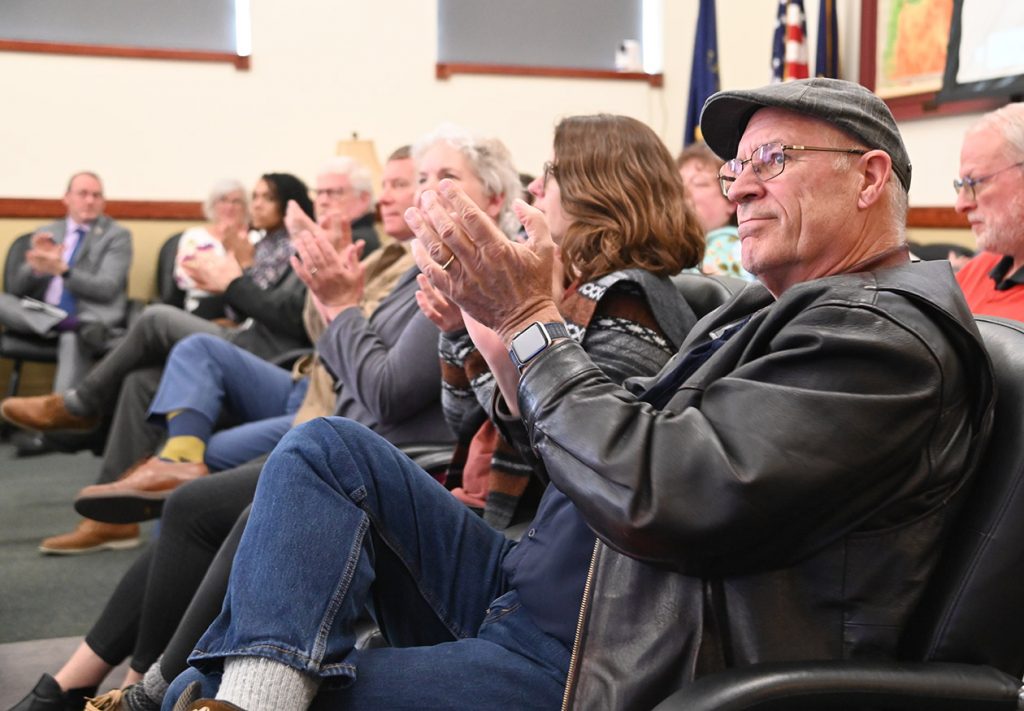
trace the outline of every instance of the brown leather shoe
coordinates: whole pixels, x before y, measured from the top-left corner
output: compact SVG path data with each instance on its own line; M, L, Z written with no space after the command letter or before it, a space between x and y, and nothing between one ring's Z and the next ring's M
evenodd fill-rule
M173 707L172 711L245 711L236 705L226 701L204 698L198 698L201 692L201 683L192 681L185 689L179 697Z
M104 550L116 550L132 548L140 544L140 530L138 525L113 525L88 519L79 522L78 527L72 532L44 539L38 549L43 553L54 555L72 555L92 553Z
M162 511L163 502L175 488L190 481L206 476L209 468L203 463L184 463L170 462L152 457L117 481L106 484L88 486L80 492L74 503L76 511L89 518L110 523L133 523L159 517Z
M95 417L83 417L72 414L66 408L63 396L57 393L42 396L6 398L0 405L0 412L5 420L21 428L40 431L59 430L92 430L100 420Z
M113 689L105 693L96 697L89 697L84 707L84 711L132 711L131 707L126 703L124 690L120 689Z
M201 698L194 701L190 704L183 707L186 711L245 711L244 709L230 702L216 699ZM175 705L175 709L179 708Z

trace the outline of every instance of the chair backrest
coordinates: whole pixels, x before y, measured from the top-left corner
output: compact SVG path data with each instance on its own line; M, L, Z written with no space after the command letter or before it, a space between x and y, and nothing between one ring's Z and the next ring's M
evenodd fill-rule
M713 276L692 272L682 272L670 278L699 320L730 299L732 295L740 291L748 282L738 278L725 276Z
M9 293L14 274L20 266L25 260L25 255L31 245L30 241L33 233L30 232L19 236L13 241L9 248L5 258L3 287L4 291Z
M990 665L1018 678L1024 673L1024 568L1024 393L1024 323L980 315L976 320L994 367L997 393L993 434L962 508L957 516L938 565L906 636L906 652L913 657L932 661L951 661Z
M184 304L185 294L177 285L174 278L175 261L179 242L183 232L179 232L170 236L159 249L156 277L158 299L162 303L176 306L182 308Z

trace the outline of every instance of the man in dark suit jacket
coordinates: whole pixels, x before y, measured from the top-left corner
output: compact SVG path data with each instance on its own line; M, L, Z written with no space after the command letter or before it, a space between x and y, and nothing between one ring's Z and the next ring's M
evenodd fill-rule
M123 324L127 303L127 278L132 256L131 232L103 213L104 201L102 184L98 176L90 172L80 172L71 177L63 200L68 210L65 218L44 226L32 235L30 248L12 280L9 291L16 296L27 296L63 309L69 315L54 328L58 336L58 363L54 389L59 392L74 387L95 361L79 337L79 326L94 321L111 327Z

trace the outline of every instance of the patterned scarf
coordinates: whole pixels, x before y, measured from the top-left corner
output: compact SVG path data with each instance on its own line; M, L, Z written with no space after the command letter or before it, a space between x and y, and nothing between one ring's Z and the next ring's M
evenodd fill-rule
M265 290L277 283L280 279L290 268L289 258L294 252L290 243L287 231L283 226L270 232L259 241L254 248L253 263L245 272L261 289Z

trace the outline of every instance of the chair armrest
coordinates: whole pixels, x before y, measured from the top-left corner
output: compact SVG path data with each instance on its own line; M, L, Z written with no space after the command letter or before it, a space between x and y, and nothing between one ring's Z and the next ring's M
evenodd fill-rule
M445 471L451 462L454 447L450 444L406 444L399 447L405 455L427 472L433 475Z
M295 362L301 358L314 352L312 348L298 348L282 352L277 354L272 357L265 359L269 362L274 365L287 369L291 369Z
M772 663L732 669L702 678L673 694L658 705L654 711L721 711L793 709L847 709L884 708L888 711L900 711L904 709L927 709L931 711L994 711L1002 709L1019 709L1021 681L989 666L946 663L905 663L837 660L816 662Z

